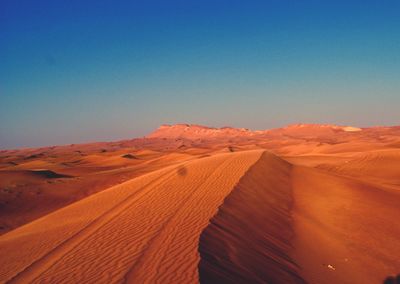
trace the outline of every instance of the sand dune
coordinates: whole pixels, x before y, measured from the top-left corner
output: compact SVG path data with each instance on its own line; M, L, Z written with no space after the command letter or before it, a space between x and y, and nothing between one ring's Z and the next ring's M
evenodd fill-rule
M399 272L400 262L400 248L399 244L400 228L400 193L395 190L381 189L359 181L303 166L293 166L270 154L264 154L262 158L245 174L233 191L226 199L216 215L202 234L199 248L201 256L199 268L200 280L205 283L366 283L380 283L389 275L395 275Z
M201 232L225 197L244 173L260 157L261 151L222 154L166 168L137 178L84 199L4 235L0 239L0 249L7 258L1 258L0 273L1 281L11 281L17 283L37 283L41 282L62 283L80 283L88 281L92 283L108 283L119 282L125 279L129 282L191 283L197 279L197 265L199 258L197 250L197 241Z
M112 142L0 151L0 234L0 282L23 283L208 283L381 283L387 276L399 273L400 199L400 127L349 128L345 126L300 124L266 131L252 131L245 129L217 128L186 125L165 126L145 138Z
M218 213L211 221L210 225L204 230L201 236L199 247L201 258L199 266L200 282L205 283L305 283L299 274L299 268L290 256L293 247L291 243L294 234L291 216L291 209L293 201L290 176L291 170L290 164L269 153L264 153L260 159L247 171L233 191L225 200Z

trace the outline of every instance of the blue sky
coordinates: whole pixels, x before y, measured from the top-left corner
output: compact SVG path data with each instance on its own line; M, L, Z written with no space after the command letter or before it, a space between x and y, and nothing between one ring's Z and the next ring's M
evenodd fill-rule
M113 140L143 136L161 124L185 122L217 126L229 126L262 129L277 127L292 123L331 123L360 126L400 124L400 1L296 1L292 0L250 1L15 1L2 0L0 6L0 148L10 148Z

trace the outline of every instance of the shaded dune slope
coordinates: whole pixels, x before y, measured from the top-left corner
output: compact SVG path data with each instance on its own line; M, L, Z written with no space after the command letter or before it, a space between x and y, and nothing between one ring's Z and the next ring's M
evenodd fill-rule
M212 218L211 222L201 234L199 248L201 259L199 265L200 283L305 283L298 273L298 266L290 259L291 241L293 234L290 212L293 202L290 176L291 172L291 164L265 151L260 159L248 170L231 193L226 199L216 215Z

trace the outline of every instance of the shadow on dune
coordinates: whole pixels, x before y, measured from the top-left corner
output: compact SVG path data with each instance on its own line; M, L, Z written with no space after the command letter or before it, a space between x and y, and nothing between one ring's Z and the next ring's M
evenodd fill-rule
M25 160L29 160L34 159L41 158L45 157L44 153L40 153L36 154L33 154L28 156L23 159Z
M131 154L126 154L121 156L124 158L129 159L139 159L137 157Z
M396 275L398 276L390 276L385 279L383 283L384 284L400 284L400 274Z
M187 168L184 166L180 166L177 170L177 174L180 176L186 176L187 174Z
M73 177L69 175L60 174L50 170L31 170L30 172L35 175L38 176L49 179L64 178L69 178Z
M200 254L199 273L201 283L306 283L298 273L298 268L289 255L291 248L291 239L293 235L290 213L292 199L290 177L291 165L274 155L265 152L257 163L251 167L226 199L200 237L199 250Z

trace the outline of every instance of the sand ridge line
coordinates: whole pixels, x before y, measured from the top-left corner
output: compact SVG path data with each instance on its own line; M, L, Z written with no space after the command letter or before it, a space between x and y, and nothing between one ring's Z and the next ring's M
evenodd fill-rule
M164 236L164 240L160 240L160 242L170 243L169 248L165 246L160 247L164 251L163 256L160 260L161 265L156 268L156 279L151 282L164 283L182 283L184 278L186 283L197 283L199 279L197 266L200 260L200 256L198 252L198 246L200 234L209 223L211 218L217 213L219 206L223 203L224 199L232 190L249 167L254 164L263 152L258 150L256 158L254 156L249 164L244 161L249 157L241 157L242 161L238 159L232 164L236 166L230 169L225 168L221 169L220 176L225 176L227 172L234 176L236 171L240 170L240 176L236 176L235 179L230 182L220 184L221 188L229 188L229 191L225 190L219 195L215 196L210 201L209 197L217 194L209 189L215 187L215 181L211 184L204 183L201 190L196 191L194 198L196 198L197 214L195 208L189 208L189 212L185 212L184 207L176 216L177 221L185 220L184 225L180 230L173 232L171 226L166 228ZM194 215L199 214L203 215L204 221L196 228L196 234L191 234L188 239L184 234L180 233L188 226L187 222L192 218L191 214ZM154 254L152 261L147 261L148 264L158 260ZM247 164L245 170L239 169L241 164ZM212 210L207 210L203 207L210 207L209 204L213 204ZM182 264L178 266L174 265L177 262ZM223 179L216 180L229 180L229 178ZM143 270L141 274L146 274ZM171 231L169 235L167 231ZM196 257L189 257L192 255ZM179 228L179 222L177 224ZM217 200L218 202L212 200Z
M162 232L169 223L175 218L179 211L182 211L183 204L187 203L193 196L197 190L202 187L204 183L208 180L212 179L216 172L222 168L226 167L226 165L231 163L236 157L233 156L221 163L215 171L209 176L207 178L201 185L200 183L189 196L180 202L180 204L173 214L166 220L160 229L158 234L154 235L154 237L149 241L147 246L142 253L143 257L148 252L154 247L154 243L161 238ZM136 280L138 271L144 265L144 258L142 257L136 262L124 276L124 283L132 283ZM164 255L158 260L159 264L164 259L165 255ZM159 266L157 269L158 270Z
M106 224L115 218L134 201L142 196L137 196L141 193L144 194L145 189L155 184L162 184L172 177L176 170L181 165L178 165L160 177L156 177L152 180L134 192L125 199L116 204L110 209L95 219L83 228L57 246L42 257L36 260L9 280L10 283L15 283L21 281L33 281L36 279L48 269L55 265L61 258L81 242L84 241L87 236L93 233ZM114 215L110 214L117 213Z
M293 201L292 189L290 180L291 176L292 165L271 153L264 152L258 161L251 166L233 190L225 199L218 212L212 219L209 225L202 231L198 249L201 257L199 265L200 283L306 283L299 274L299 267L291 257L292 246L291 242L294 234L291 213L291 209Z

